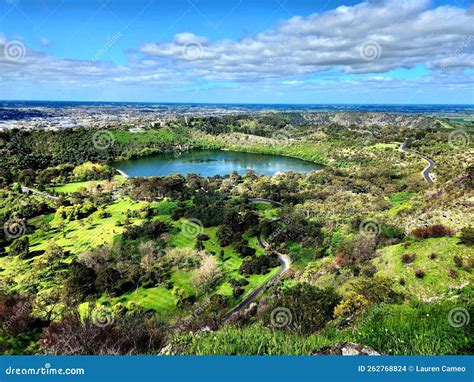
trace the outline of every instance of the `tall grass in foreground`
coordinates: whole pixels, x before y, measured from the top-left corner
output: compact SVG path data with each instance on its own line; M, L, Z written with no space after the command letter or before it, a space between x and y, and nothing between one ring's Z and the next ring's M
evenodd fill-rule
M469 354L473 352L472 345L472 322L459 328L451 326L448 319L450 310L461 305L451 302L442 304L425 304L387 305L378 306L367 314L361 323L355 328L340 330L330 326L320 332L309 335L302 335L292 332L271 329L260 324L256 324L243 328L226 326L215 332L191 337L184 353L200 355L307 355L323 347L339 342L349 341L372 347L383 354L398 355L432 355L455 354Z
M305 336L293 333L270 329L260 324L256 324L245 328L238 328L231 326L226 326L216 332L194 337L190 346L185 353L199 355L305 355L310 354L313 350L342 341L348 341L351 337L344 332L328 331L324 334Z
M440 304L426 304L416 303L404 305L390 305L377 307L369 313L364 322L354 333L354 341L370 346L385 354L396 355L441 355L464 354L473 353L472 306L470 310L471 322L459 327L452 326L449 319L451 310L463 306L452 302ZM465 310L469 311L469 307L464 305Z

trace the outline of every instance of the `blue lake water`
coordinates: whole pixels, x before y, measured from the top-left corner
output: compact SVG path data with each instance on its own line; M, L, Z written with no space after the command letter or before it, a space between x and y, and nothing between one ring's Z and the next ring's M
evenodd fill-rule
M279 172L284 172L291 171L300 173L304 173L319 169L323 166L314 163L293 158L273 155L239 152L215 150L192 150L177 156L170 154L163 154L119 162L115 162L113 166L122 171L131 177L158 176L163 176L176 173L184 175L191 173L195 173L207 177L217 175L226 175L235 171L242 175L248 170L252 170L260 174L273 175Z

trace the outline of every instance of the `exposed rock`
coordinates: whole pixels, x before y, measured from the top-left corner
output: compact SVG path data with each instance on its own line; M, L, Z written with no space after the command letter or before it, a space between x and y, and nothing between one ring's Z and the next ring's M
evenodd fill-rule
M347 356L362 355L377 356L382 354L369 347L362 345L354 343L346 342L341 343L337 343L331 346L324 347L313 353L310 355L340 355Z
M252 316L256 314L258 305L256 302L253 302L249 304L249 305L245 310L245 314L248 315Z
M172 346L171 344L168 344L160 350L159 355L173 355Z

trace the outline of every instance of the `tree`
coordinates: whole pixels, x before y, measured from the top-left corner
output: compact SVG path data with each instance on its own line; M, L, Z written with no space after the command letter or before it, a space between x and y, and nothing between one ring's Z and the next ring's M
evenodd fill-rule
M466 227L462 228L460 236L460 242L466 245L474 245L474 227L470 226L468 227Z
M14 256L18 256L23 259L27 258L29 254L29 238L26 236L22 236L22 237L15 239L12 243L10 247L10 255Z
M340 297L332 287L324 288L318 288L307 283L299 283L291 287L278 290L275 297L274 308L269 318L272 325L278 324L279 328L281 323L275 318L276 312L280 312L284 313L283 320L286 325L280 327L289 330L295 330L302 333L310 333L322 329L328 321L332 319L334 310L340 301Z
M216 282L221 275L221 271L219 267L218 263L214 256L207 254L202 257L201 265L196 271L192 278L192 281L198 291L207 290Z

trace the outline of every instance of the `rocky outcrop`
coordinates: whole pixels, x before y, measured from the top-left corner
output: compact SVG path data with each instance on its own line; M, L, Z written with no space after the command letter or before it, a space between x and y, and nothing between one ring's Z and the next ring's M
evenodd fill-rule
M304 118L307 123L318 125L326 125L335 124L347 127L354 125L360 127L372 127L377 126L381 127L388 126L393 126L413 128L422 128L435 127L436 121L430 117L414 115L377 112L317 112L315 113L305 113Z
M382 354L369 347L362 345L354 343L348 342L344 342L342 343L337 343L331 346L324 347L311 354L314 355L332 355L353 356L362 355L377 356Z

